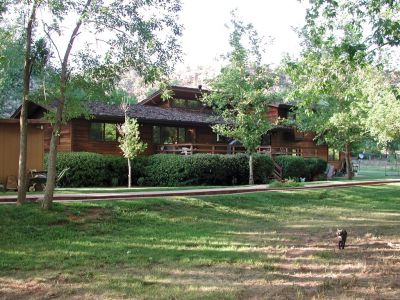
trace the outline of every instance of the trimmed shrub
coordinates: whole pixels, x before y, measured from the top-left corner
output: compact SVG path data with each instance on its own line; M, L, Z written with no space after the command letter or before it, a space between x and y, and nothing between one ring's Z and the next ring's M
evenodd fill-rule
M85 187L123 185L127 185L127 176L128 172L127 161L124 157L109 155L103 155L95 153L83 152L72 152L68 153L58 153L56 168L57 174L66 168L70 168L57 185L61 187ZM143 170L146 158L144 157L138 157L132 161L132 172L133 178L136 182L138 178L142 176L141 170ZM47 168L47 155L44 162Z
M278 165L280 165L283 169L283 178L287 179L292 178L294 178L305 177L307 173L306 166L306 164L304 158L299 156L295 156L281 155L283 156L278 156L274 157L274 159Z
M247 184L249 168L248 163L248 156L244 154L228 155L198 154L187 156L163 154L148 156L140 156L132 160L132 182L146 186L169 186L192 185L220 185ZM58 185L62 187L80 187L126 185L128 169L126 159L122 157L83 152L74 152L70 153L58 153L56 171L60 172L65 168L70 168ZM272 159L265 155L254 155L254 179L256 183L265 183L272 172Z
M313 157L314 158L309 158L305 159L306 167L306 176L307 180L311 181L325 172L327 167L327 162L321 158Z
M243 154L235 155L227 155L197 154L188 156L184 156L164 154L159 154L148 157L148 163L145 168L143 177L137 182L142 185L157 186L197 185L221 185L244 184L248 183L248 174L249 170L248 163L248 156ZM272 172L272 161L268 156L262 155L255 155L254 160L254 174L255 182L260 183L265 183Z

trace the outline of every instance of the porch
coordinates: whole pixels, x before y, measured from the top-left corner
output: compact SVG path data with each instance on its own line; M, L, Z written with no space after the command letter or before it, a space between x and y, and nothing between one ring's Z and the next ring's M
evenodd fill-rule
M176 144L170 144L156 145L156 152L159 153L171 154L190 155L198 153L221 154L228 154L245 153L245 148L241 145L232 145L220 143L216 144L183 143L178 143ZM271 156L282 155L287 155L307 157L318 157L327 160L327 148L322 146L310 147L302 147L298 146L284 147L260 146L257 151L259 153Z

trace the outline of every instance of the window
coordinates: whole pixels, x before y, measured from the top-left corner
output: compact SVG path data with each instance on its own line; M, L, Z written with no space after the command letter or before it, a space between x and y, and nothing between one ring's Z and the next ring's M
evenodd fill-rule
M153 144L162 144L185 143L191 143L195 142L195 130L192 128L175 127L159 126L153 126Z
M182 108L195 109L199 109L202 107L202 103L200 101L196 100L177 99L172 99L171 101L170 99L171 107L176 108Z
M117 131L117 124L112 123L108 123L92 122L90 126L90 131L89 136L91 140L100 141L117 141L118 136Z
M187 106L187 100L181 99L175 99L171 100L171 107L180 108L186 108Z
M328 151L328 160L330 161L339 160L339 151L331 148L329 148Z

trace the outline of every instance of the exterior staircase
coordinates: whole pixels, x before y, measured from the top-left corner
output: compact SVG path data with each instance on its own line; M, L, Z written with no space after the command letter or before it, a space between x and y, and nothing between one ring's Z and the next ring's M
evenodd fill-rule
M282 180L283 178L283 168L279 165L276 162L271 156L273 163L273 167L272 178L276 179L277 180Z

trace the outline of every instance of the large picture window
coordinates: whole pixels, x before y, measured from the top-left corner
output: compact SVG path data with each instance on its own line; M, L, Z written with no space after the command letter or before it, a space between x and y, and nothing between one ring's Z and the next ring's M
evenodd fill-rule
M90 126L90 131L89 136L91 140L100 141L117 141L118 138L117 125L118 124L110 123L92 122Z
M187 143L195 143L195 130L192 128L179 127L159 126L153 126L153 144L164 144Z

